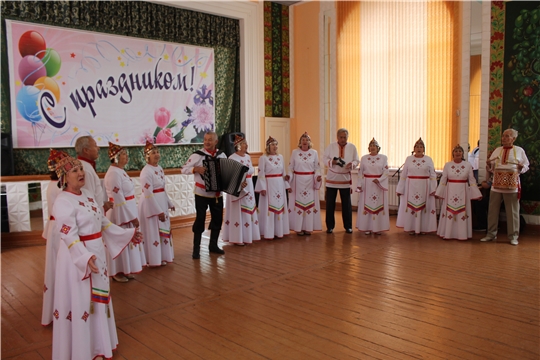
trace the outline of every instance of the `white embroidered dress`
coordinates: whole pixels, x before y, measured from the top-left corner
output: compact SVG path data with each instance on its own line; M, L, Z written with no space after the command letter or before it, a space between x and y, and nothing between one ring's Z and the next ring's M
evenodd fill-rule
M481 193L476 184L472 166L469 162L465 161L458 163L452 161L445 164L440 182L435 195L444 199L441 208L437 234L444 239L449 239L466 240L472 237L472 214L471 199L477 199L482 197Z
M263 238L269 240L274 239L274 237L281 238L290 232L286 190L290 188L289 183L284 180L285 172L285 167L284 160L282 155L264 155L259 158L258 177L255 189L256 192L266 191L266 195L259 195L259 227Z
M358 173L358 178L357 187L360 187L362 191L358 195L358 205L356 226L360 231L381 232L390 230L388 202L388 167L386 155L381 154L373 155L368 155L362 156ZM380 182L377 184L373 182L376 178Z
M425 155L419 158L412 155L407 157L396 192L401 195L396 226L403 229L408 232L423 233L433 232L437 231L436 207L434 193L437 187L437 178L432 159Z
M140 229L143 234L143 241L147 262L149 266L160 266L162 261L171 262L174 260L174 253L172 237L170 230L170 223L169 210L173 205L168 196L165 190L165 178L163 170L160 165L154 166L147 163L140 173L140 182L142 191L138 205ZM157 216L163 212L165 216L165 221L161 222Z
M258 217L252 177L254 173L254 169L249 155L242 156L235 153L228 158L238 162L249 168L246 178L247 186L241 192L238 197L227 194L226 199L224 223L222 230L222 241L238 244L250 244L256 240L260 240L260 234Z
M46 258L44 275L43 298L42 315L41 324L44 326L49 325L53 320L54 290L55 276L56 260L58 249L59 238L52 235L55 227L55 219L52 214L54 202L55 202L56 198L62 191L58 186L58 180L53 180L48 184L46 194L49 219L46 223L42 236L46 241Z
M319 189L322 183L315 180L320 174L320 167L317 150L309 149L305 151L300 149L296 149L292 152L288 169L289 179L292 191L289 196L289 221L290 229L296 232L307 231L322 230L322 225L320 212Z
M104 178L104 185L109 200L114 202L114 207L107 212L106 216L115 224L124 228L133 228L131 222L138 217L138 211L135 196L135 189L131 179L124 170L115 166L110 166ZM115 260L108 258L109 272L109 277L121 273L126 275L140 273L146 264L146 258L143 245L131 243Z
M103 215L101 209L93 197L83 188L82 194L78 195L64 191L56 199L52 213L56 219L54 233L59 239L55 279L53 335L53 360L88 360L100 355L110 358L118 343L110 290L106 258L106 250L114 258L127 246L135 233L135 229L123 229L113 224ZM96 257L95 263L99 270L98 274L91 272L88 263L92 256Z

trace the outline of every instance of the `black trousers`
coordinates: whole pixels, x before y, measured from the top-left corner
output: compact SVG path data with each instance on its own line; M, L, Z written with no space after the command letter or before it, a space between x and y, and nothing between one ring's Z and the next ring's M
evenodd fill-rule
M352 229L352 210L350 188L344 188L340 189L336 188L326 187L326 225L328 229L333 229L335 226L335 216L334 218L335 207L338 190L339 190L341 200L342 208L342 218L345 229Z
M210 209L211 219L209 226L209 229L218 234L221 230L223 218L223 197L217 197L209 198L197 195L195 195L196 219L192 227L192 231L196 234L200 234L204 232L205 228L206 212L208 208Z

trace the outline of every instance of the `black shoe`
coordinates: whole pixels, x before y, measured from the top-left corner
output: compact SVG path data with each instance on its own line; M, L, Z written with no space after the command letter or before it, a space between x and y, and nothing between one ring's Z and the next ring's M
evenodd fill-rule
M351 234L353 232L351 228L347 228L346 230L346 234L347 233Z
M333 233L333 228L328 228L326 232L326 233L330 234Z
M209 247L209 252L212 253L221 254L225 254L224 250L223 250L218 247L214 248L212 248L210 249Z
M200 259L200 254L192 254L192 259Z

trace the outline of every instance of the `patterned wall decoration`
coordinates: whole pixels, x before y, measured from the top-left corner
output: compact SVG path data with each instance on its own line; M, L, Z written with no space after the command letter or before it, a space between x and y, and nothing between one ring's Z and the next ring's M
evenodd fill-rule
M270 117L290 117L290 92L289 37L289 7L285 5L264 1L264 45L265 91L265 116Z
M540 200L537 189L540 173L538 166L538 159L540 155L540 139L538 141L540 130L540 50L538 40L540 36L540 6L534 2L513 2L493 1L491 7L490 95L489 102L488 142L488 155L501 144L502 130L512 127L520 132L515 144L524 148L531 165L529 171L521 176L522 187L521 212L532 215L540 215Z
M135 2L120 1L108 2L82 1L2 1L0 22L2 29L0 54L2 63L7 64L7 56L4 18L95 31L203 46L213 47L215 56L215 101L216 131L219 135L226 132L239 131L240 117L239 81L239 59L240 33L238 20L205 14L143 1ZM46 163L49 153L49 149L17 149L13 151L15 175L29 175L48 174ZM201 145L160 146L161 156L160 165L164 168L177 168L182 166L192 152ZM11 116L7 67L2 65L1 74L0 119L2 133L9 133ZM143 147L131 147L129 151L130 160L125 170L141 170L145 163L142 153ZM97 167L97 172L105 172L109 166L106 148L101 148Z
M540 214L540 194L537 190L540 177L539 161L540 157L540 21L540 4L536 2L520 2L513 1L505 3L506 10L505 21L504 83L503 96L503 114L502 129L511 128L518 130L519 134L514 144L525 149L530 164L529 171L521 175L522 193L522 204L525 212Z

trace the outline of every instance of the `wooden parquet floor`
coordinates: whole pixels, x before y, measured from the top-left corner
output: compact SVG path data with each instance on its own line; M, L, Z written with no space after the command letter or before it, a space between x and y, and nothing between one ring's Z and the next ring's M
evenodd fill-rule
M207 239L203 239L201 260L191 260L191 228L173 230L175 259L173 264L158 268L149 268L127 283L112 283L112 290L119 343L114 359L540 359L539 253L540 238L537 230L526 231L520 238L520 246L510 246L501 230L497 243L480 243L481 233L476 233L471 241L445 241L434 235L411 236L395 228L395 215L391 219L391 231L380 236L368 235L356 231L351 235L344 232L339 221L334 234L328 235L324 231L301 237L293 234L281 240L261 241L245 247L224 245L225 256L209 255L206 249ZM26 247L2 251L2 359L51 359L52 328L40 326L45 246Z

